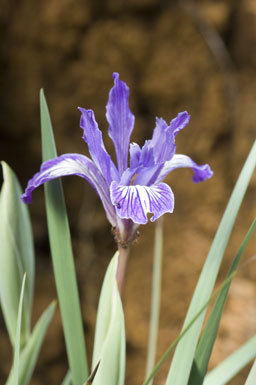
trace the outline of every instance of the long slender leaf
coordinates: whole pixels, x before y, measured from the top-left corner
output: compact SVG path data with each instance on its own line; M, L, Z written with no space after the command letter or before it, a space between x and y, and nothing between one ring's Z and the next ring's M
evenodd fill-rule
M14 385L18 385L19 377L19 370L20 350L20 343L21 325L22 313L23 305L24 291L26 278L26 274L24 274L24 275L21 288L20 298L18 312L17 323L16 338L14 352L14 361L13 365L14 369Z
M51 250L55 279L60 307L68 358L72 379L73 385L80 385L84 382L88 375L84 336L79 298L71 243L69 226L66 211L64 197L60 180L55 180L45 184L45 192L48 226ZM57 156L56 151L51 122L47 105L42 89L40 95L43 159L44 161Z
M44 312L38 321L31 334L26 345L20 354L19 369L19 385L28 385L32 375L39 352L46 332L49 324L53 316L56 305L53 301ZM14 381L14 372L13 367L6 383L6 385L13 385Z
M27 272L27 276L24 297L24 312L22 313L21 332L21 346L24 346L30 334L30 320L33 296L34 284L34 252L31 228L27 206L20 201L21 188L17 179L11 168L4 162L2 162L4 181L1 192L0 203L0 296L1 304L6 325L12 345L14 346L15 342L17 317L20 294L20 290L24 273Z
M208 300L201 308L198 312L181 332L175 339L157 363L152 371L145 381L144 380L143 385L148 385L157 373L163 364L169 356L176 346L182 339L205 310L208 306L225 287L230 284L235 274L236 273L232 273L221 285L212 295Z
M229 238L239 209L256 164L256 141L255 141L235 186L217 231L207 258L203 268L198 282L183 325L183 329L188 325L190 321L210 296L215 283L225 249ZM189 377L194 355L200 332L204 318L205 311L190 329L186 335L179 343L176 349L168 375L166 385L186 385Z
M64 379L63 380L61 385L70 385L72 384L72 380L71 373L72 372L68 371Z
M97 316L94 348L93 357L93 370L99 362L99 366L93 381L93 385L124 385L125 367L125 336L124 319L121 301L116 280L116 274L118 258L118 251L111 261L106 274L101 292Z
M105 275L101 291L98 308L96 325L94 341L93 350L92 367L92 371L96 366L98 362L100 354L109 329L111 317L112 297L113 289L114 283L115 285L114 276L116 267L115 265L117 258L117 253L116 253L108 267L107 271Z
M255 385L256 383L256 360L255 360L248 376L246 381L245 385Z
M146 375L146 379L153 369L155 362L156 348L157 342L158 330L160 307L161 292L162 270L162 260L163 238L163 216L156 222L155 237L154 249L153 270L152 290L151 299L151 305L150 324L149 331L148 350L147 354Z
M225 385L229 381L244 367L253 359L255 358L256 354L256 336L254 336L238 349L207 375L202 385Z
M227 285L223 291L219 295L213 307L208 320L201 337L197 348L191 372L188 384L191 385L201 385L203 381L206 374L208 365L212 350L217 334L221 317L223 312L227 297L230 285ZM227 278L237 269L239 262L246 247L256 227L256 220L254 220L243 241L239 249L227 274Z

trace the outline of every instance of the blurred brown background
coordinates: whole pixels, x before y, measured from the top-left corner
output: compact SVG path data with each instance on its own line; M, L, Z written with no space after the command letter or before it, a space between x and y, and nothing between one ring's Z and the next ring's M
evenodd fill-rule
M93 108L107 147L113 155L113 149L107 134L105 107L109 90L112 86L112 72L118 71L131 90L130 104L137 121L132 139L141 144L152 135L155 116L160 116L168 121L181 111L188 110L192 117L189 125L177 138L177 152L187 154L199 163L209 163L214 171L214 177L205 183L193 185L190 170L176 170L167 179L175 194L175 212L165 216L165 235L163 289L158 352L158 358L179 332L194 288L228 198L255 137L256 115L255 107L256 99L256 4L254 0L188 1L130 0L125 1L75 0L2 0L0 10L0 80L1 84L0 119L0 156L14 168L23 186L38 169L41 161L38 90L44 87L50 110L59 154L68 152L89 153L80 135L78 106ZM91 352L98 296L103 276L108 263L115 250L115 245L101 204L91 187L78 177L69 177L63 180L68 207L89 356ZM142 383L145 367L145 357L148 331L150 280L154 224L140 227L141 237L131 252L124 296L127 337L127 385L133 385ZM255 333L255 261L242 267L232 286L211 362L213 367ZM42 188L34 194L34 203L30 207L35 238L36 258L36 290L33 316L35 321L48 303L56 296L49 250ZM66 373L67 364L59 314L56 314L48 333L32 380L31 385L59 384ZM223 277L255 214L255 181L250 185L225 256L220 279ZM0 383L4 383L11 361L11 352L2 317L0 327ZM155 384L164 384L169 365L169 361L160 372ZM243 384L249 369L248 367L229 384ZM246 251L243 261L255 255L255 244L251 241Z

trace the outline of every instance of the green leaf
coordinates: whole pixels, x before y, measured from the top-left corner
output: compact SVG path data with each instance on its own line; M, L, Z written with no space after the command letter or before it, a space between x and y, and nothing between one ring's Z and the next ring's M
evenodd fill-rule
M20 343L21 325L22 311L23 305L24 291L26 278L26 274L24 274L21 290L20 297L18 312L17 323L16 338L14 352L14 361L13 365L14 369L14 385L18 385L19 379L19 370L20 350Z
M256 354L256 336L254 336L243 345L226 359L206 376L205 380L202 385L224 385L229 381L244 367L253 359L255 358ZM252 384L255 385L255 382Z
M199 385L203 383L204 378L206 374L208 365L212 350L217 334L221 317L223 312L231 282L220 293L213 307L208 320L201 337L197 348L191 372L188 384L191 385ZM248 243L256 227L256 220L254 220L241 245L238 252L235 257L227 275L227 278L231 276L236 270L238 266L239 262Z
M246 381L245 385L255 385L256 381L256 360L255 360L248 376Z
M228 278L224 280L220 286L212 295L208 300L201 308L197 313L186 326L170 345L169 347L159 360L150 374L143 383L143 385L148 385L160 369L163 364L170 355L176 346L182 339L190 329L192 326L208 306L225 287L230 284L234 276L233 272Z
M72 379L70 371L68 371L64 379L63 380L61 385L71 385L72 383Z
M110 262L108 269L106 273L101 292L98 309L96 327L94 346L92 369L94 369L100 360L99 367L93 381L93 385L124 385L125 369L125 337L124 318L122 306L116 280L116 276L118 257L118 251Z
M183 327L184 328L188 325L190 321L210 296L215 283L222 259L224 253L239 209L256 164L256 140L250 152L236 184L229 201L214 239L210 250L202 271L187 313ZM186 335L179 343L176 349L168 375L166 385L186 385L190 374L192 363L200 332L204 318L205 311L198 319L190 329Z
M54 180L45 184L45 193L47 216L49 237L55 278L63 326L69 364L73 385L79 385L83 384L88 375L84 336L81 312L72 250L69 227L61 181L59 180ZM46 102L43 91L41 89L40 98L42 139L43 161L57 157L51 122Z
M34 252L31 227L28 210L25 204L21 202L20 197L22 192L18 181L14 173L6 163L2 162L4 181L2 187L0 201L0 296L1 304L6 325L12 345L14 346L15 342L17 317L20 294L20 290L24 273L26 272L27 276L24 297L24 312L22 313L21 332L21 346L24 346L30 334L30 322L34 285Z
M162 272L162 261L163 239L163 216L157 220L156 225L155 232L154 253L153 266L152 283L151 306L149 333L147 360L145 377L148 377L152 371L155 363L156 348L157 344L158 329L160 309L161 292Z
M35 365L42 343L49 324L53 316L56 305L54 301L48 307L41 316L28 340L26 345L20 354L19 369L19 385L27 385L31 378ZM13 385L14 377L14 372L13 367L8 378L6 385Z

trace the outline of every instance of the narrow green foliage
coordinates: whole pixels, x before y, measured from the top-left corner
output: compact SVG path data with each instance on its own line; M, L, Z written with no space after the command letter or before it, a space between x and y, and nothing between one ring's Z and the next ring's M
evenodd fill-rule
M23 278L25 271L27 274L26 285L24 295L24 311L22 315L20 336L21 340L21 347L25 345L30 333L30 322L34 285L34 251L30 221L27 206L20 201L21 188L17 179L14 173L6 163L2 162L4 181L2 187L0 201L0 297L2 309L6 325L12 345L15 346L16 332L16 328L21 287Z
M45 192L47 215L48 227L54 272L63 326L69 364L71 372L72 380L73 385L82 385L88 376L85 347L85 343L80 305L71 243L69 226L66 211L64 197L60 180L55 180L45 184ZM56 151L51 123L47 105L43 91L41 91L40 96L42 140L43 161L56 157Z
M53 316L56 305L54 301L53 303L49 305L40 318L34 328L32 333L29 338L26 345L20 354L19 365L19 385L28 385L30 381L35 365L42 343L49 324ZM14 368L12 368L7 381L5 385L13 385L15 376Z
M162 271L162 262L163 240L163 217L160 217L156 223L155 236L154 250L153 269L153 273L151 301L151 307L150 322L149 331L148 350L147 354L146 375L146 379L152 371L155 363L156 348L157 344L158 329L160 308L161 293Z
M227 285L223 291L221 291L215 303L211 312L208 320L201 337L196 351L194 360L189 380L188 385L201 385L203 381L206 374L208 365L212 350L217 334L221 317L223 312L227 297L230 285ZM256 227L256 220L254 220L241 245L238 252L235 257L227 275L227 278L237 270L238 264L247 245Z
M63 380L61 385L70 385L72 384L72 380L70 371L68 371L64 379Z
M116 274L118 258L118 251L111 261L105 276L100 296L97 317L92 368L93 371L99 362L99 366L93 381L93 385L124 385L125 369L125 336L124 319L121 301L116 280Z
M255 141L235 186L219 226L203 268L198 282L184 322L183 329L188 325L198 311L211 295L225 250L239 209L256 164L256 141ZM168 375L166 385L186 385L188 381L191 369L195 351L198 341L200 332L204 318L205 311L198 319L185 336L179 343L176 349Z
M247 379L245 385L255 385L256 383L256 360L255 360L249 374Z
M20 341L21 325L22 311L23 305L24 291L26 278L26 274L25 273L23 279L22 283L20 297L18 311L17 323L16 338L14 352L14 361L13 365L14 369L14 385L18 385L19 381L19 370L20 350Z
M226 359L206 376L205 380L202 385L225 385L242 369L253 359L255 358L256 354L256 336L254 336L243 345ZM255 382L252 384L255 385Z
M221 291L224 290L227 285L229 285L233 278L235 273L232 273L221 285L214 293L187 325L182 331L175 339L157 363L152 371L145 381L144 380L143 385L148 385L160 369L163 364L172 352L176 346L186 335L186 334L191 328L205 310Z

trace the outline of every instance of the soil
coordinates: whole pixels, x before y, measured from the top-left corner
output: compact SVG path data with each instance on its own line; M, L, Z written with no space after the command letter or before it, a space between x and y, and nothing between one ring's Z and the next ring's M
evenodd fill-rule
M87 147L81 139L77 106L93 109L107 148L114 158L113 148L107 134L105 106L112 83L112 72L117 71L130 88L130 106L137 119L131 140L141 144L151 136L156 115L168 121L181 111L187 110L191 115L190 125L177 136L177 153L187 154L199 163L209 163L214 171L214 177L205 183L193 185L190 170L176 170L166 179L175 194L175 209L173 215L165 215L163 228L165 232L161 313L157 357L159 358L179 332L200 272L229 197L244 162L255 138L256 62L256 7L253 0L235 1L165 1L150 0L136 1L64 0L24 1L4 0L0 12L0 79L1 83L0 106L0 155L16 172L22 185L39 169L41 161L41 148L38 95L40 87L44 88L51 114L58 154L74 152L88 154ZM98 298L104 273L116 247L101 203L89 185L78 177L68 177L63 180L70 222L88 352L91 357ZM126 385L142 384L144 375L149 316L154 225L140 226L140 238L131 251L123 298L127 340ZM255 243L252 239L247 248L239 272L233 283L210 364L214 367L255 333L256 308L255 291L256 263L251 259L255 254ZM33 323L56 295L48 242L43 196L42 190L35 192L30 210L35 240L36 260L36 282L33 318ZM60 384L67 370L67 362L59 312L57 311L46 338L30 385ZM219 278L221 282L255 215L255 177L250 184L236 222L224 259ZM0 384L5 381L11 364L12 354L2 316L0 322ZM170 363L170 359L163 367L154 382L158 385L164 384ZM249 371L247 366L229 385L243 384Z

